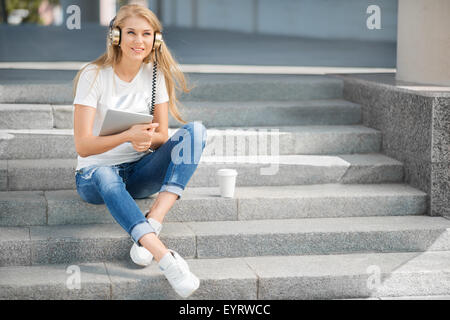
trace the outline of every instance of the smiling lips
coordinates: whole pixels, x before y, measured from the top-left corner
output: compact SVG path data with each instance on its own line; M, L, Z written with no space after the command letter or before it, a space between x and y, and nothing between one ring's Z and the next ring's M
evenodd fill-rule
M132 48L133 51L137 53L140 53L144 51L144 48Z

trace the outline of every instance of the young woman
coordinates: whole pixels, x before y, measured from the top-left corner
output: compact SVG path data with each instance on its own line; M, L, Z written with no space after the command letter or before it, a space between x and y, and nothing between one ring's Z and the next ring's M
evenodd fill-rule
M107 50L103 55L80 70L74 80L74 137L78 160L75 179L78 193L83 200L92 204L105 204L116 221L121 225L134 241L130 254L133 261L142 266L149 265L154 257L162 271L176 292L183 297L187 297L199 287L199 280L190 270L185 260L174 251L167 249L158 237L164 217L181 194L197 167L200 156L206 144L206 128L200 123L186 123L181 118L176 105L175 86L188 92L185 79L160 36L162 27L156 16L147 8L137 5L126 5L121 8L111 23L107 39ZM106 111L110 108L148 114L153 92L154 114L153 123L136 125L123 132L107 136L98 136ZM147 197L158 192L157 197L149 211L142 213L134 199ZM168 111L179 121L186 124L169 139L168 134ZM153 73L155 62L157 67L155 82ZM157 87L152 90L154 81Z

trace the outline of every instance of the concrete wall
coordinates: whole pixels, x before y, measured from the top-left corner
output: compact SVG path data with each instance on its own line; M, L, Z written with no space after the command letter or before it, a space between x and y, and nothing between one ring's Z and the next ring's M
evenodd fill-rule
M404 164L404 175L406 183L423 191L429 195L427 206L427 214L434 216L450 216L450 93L431 93L415 92L399 88L395 85L383 83L377 80L373 81L362 80L355 77L347 76L344 78L344 99L361 104L363 111L363 125L382 131L382 153L400 161ZM396 81L392 78L391 84Z
M208 29L217 29L255 33L287 35L320 38L353 39L384 41L396 41L397 31L397 0L281 0L277 1L269 0L163 0L162 5L162 18L164 25ZM366 22L370 15L366 12L369 5L379 5L381 12L381 29L368 30Z

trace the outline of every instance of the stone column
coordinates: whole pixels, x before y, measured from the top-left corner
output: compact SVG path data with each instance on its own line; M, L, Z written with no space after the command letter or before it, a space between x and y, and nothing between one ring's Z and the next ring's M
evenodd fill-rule
M116 0L100 0L100 24L104 26L109 26L109 24L112 19L116 14Z
M450 86L450 0L399 0L398 6L397 70L396 79L411 82L439 85Z

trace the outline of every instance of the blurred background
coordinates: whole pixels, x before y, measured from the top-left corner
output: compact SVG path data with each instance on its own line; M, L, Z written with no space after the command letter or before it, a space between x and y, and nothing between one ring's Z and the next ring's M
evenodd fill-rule
M181 0L142 0L138 1L116 0L0 0L0 62L39 61L91 61L103 53L106 47L107 26L121 5L136 3L149 7L160 19L163 24L165 41L181 64L213 64L299 66L372 67L391 68L396 66L397 0ZM375 29L368 26L372 13L367 10L373 4L380 8L380 27ZM78 18L79 26L74 28L77 12L72 9L74 4L80 9Z

